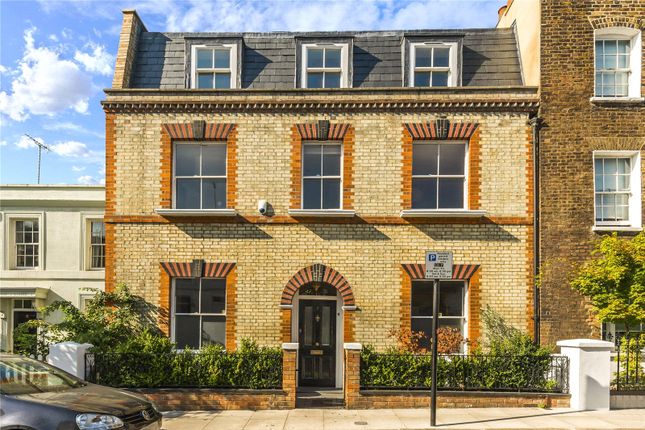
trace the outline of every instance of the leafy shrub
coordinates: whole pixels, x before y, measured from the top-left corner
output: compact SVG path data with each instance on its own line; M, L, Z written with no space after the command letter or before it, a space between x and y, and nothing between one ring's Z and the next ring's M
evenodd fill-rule
M162 342L151 336L148 344L137 350L135 345L116 352L95 353L94 380L102 384L119 387L153 388L158 387L227 387L260 389L281 387L282 374L282 352L280 348L260 347L255 343L245 339L237 351L227 353L221 345L209 345L200 350L191 350L175 351L169 341Z
M539 391L556 391L560 389L557 372L553 376L551 370L552 360L550 349L533 344L530 337L511 326L500 316L489 307L481 312L487 338L468 355L458 355L446 354L438 356L437 367L437 387L441 389L468 390ZM361 385L365 387L411 389L430 388L432 371L431 355L424 351L407 350L401 347L388 349L383 353L377 353L372 347L366 346L361 353ZM443 351L454 351L456 345L461 345L462 340L455 336Z
M58 301L38 310L45 317L55 313L63 314L61 322L51 323L40 319L30 321L20 325L16 330L18 338L16 351L25 355L46 356L50 344L68 341L93 344L95 351L111 351L129 343L139 336L153 335L163 337L156 324L156 308L140 297L132 294L126 285L120 283L113 292L96 291L95 295L82 311L68 301Z
M397 341L399 351L421 354L419 353L427 353L429 350L420 344L427 339L431 345L431 335L421 331L414 331L408 328L393 329L389 332L389 336ZM456 353L460 352L462 344L466 341L461 334L459 329L452 327L439 327L437 331L438 348L438 352L446 354Z

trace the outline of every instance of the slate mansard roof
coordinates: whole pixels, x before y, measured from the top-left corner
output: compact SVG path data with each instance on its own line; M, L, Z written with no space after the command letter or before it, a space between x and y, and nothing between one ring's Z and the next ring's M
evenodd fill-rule
M476 29L472 30L437 30L352 32L256 33L167 33L142 31L139 37L130 88L184 89L189 87L190 55L190 45L195 44L222 43L227 42L238 43L241 49L241 89L282 90L295 88L296 82L299 43L318 42L349 42L351 47L351 79L353 88L402 87L407 71L403 66L407 42L459 41L462 45L461 80L463 87L494 87L523 85L521 69L515 35L513 29Z

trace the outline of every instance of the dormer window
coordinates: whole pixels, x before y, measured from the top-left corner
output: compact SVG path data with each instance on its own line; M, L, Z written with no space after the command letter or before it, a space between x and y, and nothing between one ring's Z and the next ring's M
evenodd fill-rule
M457 85L457 43L412 43L410 53L410 78L409 82L411 87L448 87Z
M600 98L639 98L641 84L640 80L641 68L641 31L624 27L613 27L595 31L595 91L594 96Z
M192 88L203 89L225 89L236 88L236 45L221 45L217 46L193 46L192 53Z
M302 77L301 81L304 88L348 88L348 44L302 44Z

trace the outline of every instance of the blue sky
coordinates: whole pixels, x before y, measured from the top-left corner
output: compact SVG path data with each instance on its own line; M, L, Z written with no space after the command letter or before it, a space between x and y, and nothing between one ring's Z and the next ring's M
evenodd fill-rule
M136 8L149 31L183 31L362 30L493 27L496 22L497 10L506 0L401 0L346 0L342 1L250 0L155 0L133 1L78 0L74 1L46 0L0 0L0 183L36 183L37 148L22 135L27 133L49 146L52 151L43 154L41 183L94 184L104 182L104 114L99 103L104 97L102 89L110 87L120 28L122 9Z

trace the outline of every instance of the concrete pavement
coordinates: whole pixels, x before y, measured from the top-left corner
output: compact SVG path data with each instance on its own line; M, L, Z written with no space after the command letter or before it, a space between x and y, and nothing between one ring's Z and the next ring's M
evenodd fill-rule
M234 411L170 412L164 413L164 428L168 430L249 430L263 429L274 430L342 430L350 429L371 430L429 429L429 409L348 410L342 409L294 409L296 410L246 411ZM645 409L630 409L605 412L592 411L580 412L568 409L510 408L471 408L467 409L442 409L437 412L437 428L458 429L645 429Z

